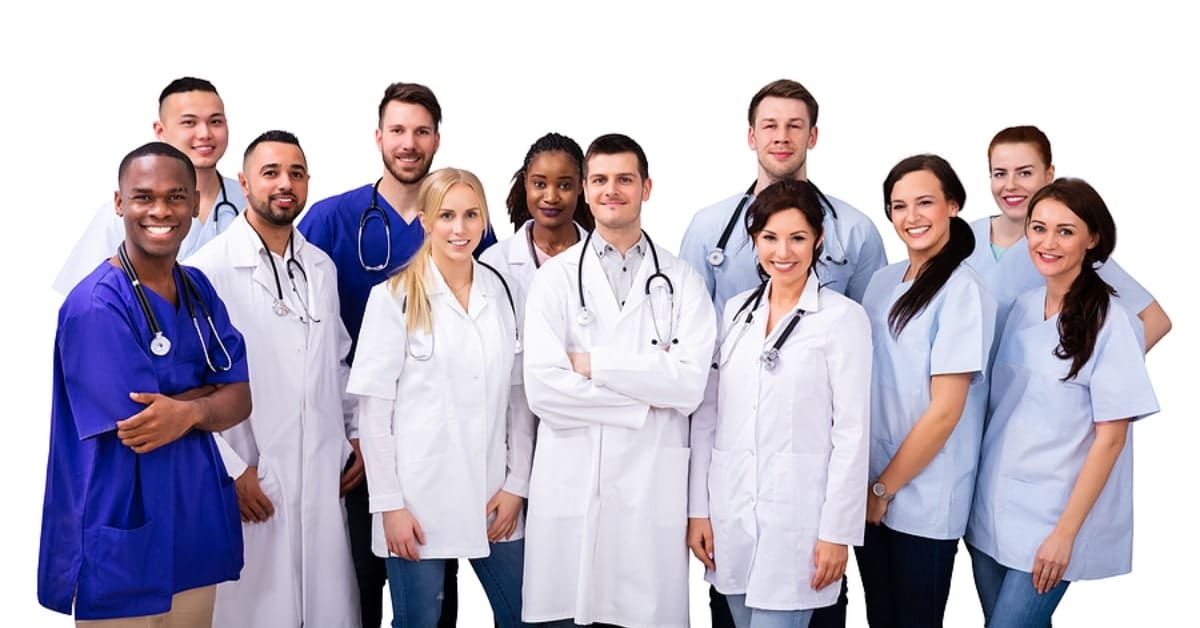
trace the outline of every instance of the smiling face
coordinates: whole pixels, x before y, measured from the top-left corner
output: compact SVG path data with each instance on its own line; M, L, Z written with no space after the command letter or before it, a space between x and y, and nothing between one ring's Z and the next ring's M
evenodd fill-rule
M440 143L440 137L433 115L422 105L392 100L386 106L376 133L376 141L387 172L401 184L418 184L428 173Z
M299 147L291 143L266 141L258 144L246 158L239 179L253 214L250 218L256 223L263 221L274 226L290 226L305 206L309 178L305 156Z
M538 154L532 159L525 175L525 188L528 212L537 225L545 229L554 230L572 221L577 204L581 185L578 166L572 157L561 151L547 151Z
M816 248L820 243L820 239L800 209L792 208L778 211L770 215L761 231L756 236L754 240L760 266L777 285L792 285L805 279L814 261Z
M190 229L193 217L198 216L199 200L194 179L179 159L163 155L144 155L131 161L119 181L119 188L114 197L115 212L124 219L126 250L134 260L149 259L173 261L178 253L181 244Z
M893 186L889 200L890 218L896 232L905 243L911 261L925 262L941 251L950 238L950 218L956 216L959 210L958 203L948 200L936 175L928 170L916 170L901 177Z
M164 99L160 107L160 119L153 124L156 138L173 146L187 155L197 169L214 169L228 147L228 131L222 99L216 93L198 90L171 94Z
M1064 203L1054 198L1043 198L1032 209L1026 231L1030 255L1035 267L1048 280L1059 280L1068 286L1080 272L1087 252L1096 246L1099 238L1088 229L1087 224Z
M786 179L804 179L806 175L806 163L807 151L815 146L817 139L817 129L811 125L809 108L803 100L770 96L761 101L756 110L755 121L748 134L748 145L757 153L760 175L766 174L771 181Z
M650 198L651 180L640 176L638 156L631 151L612 154L595 154L588 159L585 186L586 196L597 226L613 231L640 228L641 204Z
M1047 185L1054 179L1054 169L1052 165L1045 164L1036 146L1029 143L1002 143L993 147L989 157L992 196L1005 218L1011 221L1025 223L1028 210L1028 202L1035 192Z
M432 217L426 218L427 231L434 260L440 265L445 262L458 263L470 260L474 249L481 239L485 228L484 210L477 194L469 185L462 183L455 183L447 191L442 201Z

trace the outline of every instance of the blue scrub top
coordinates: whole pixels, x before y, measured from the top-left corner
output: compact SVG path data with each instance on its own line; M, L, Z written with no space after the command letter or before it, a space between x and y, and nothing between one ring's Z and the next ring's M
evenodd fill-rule
M38 574L38 601L49 609L70 614L74 603L76 619L106 619L168 612L174 593L237 578L244 563L240 516L232 478L228 477L211 433L194 429L176 441L145 454L137 454L117 439L116 422L130 417L146 407L129 399L130 391L174 395L202 385L248 381L244 343L207 278L195 268L181 267L193 279L234 362L231 370L215 373L208 369L197 334L182 300L178 308L146 289L151 307L172 347L166 356L151 355L149 326L125 274L106 260L71 291L60 310L55 346L51 434L44 503ZM206 322L201 318L200 328L217 365L226 363Z
M1107 317L1097 337L1092 356L1073 379L1063 382L1072 362L1053 355L1059 343L1058 316L1044 319L1045 286L1023 294L1012 308L999 343L993 368L987 430L984 438L975 499L966 536L967 542L1009 569L1031 572L1037 550L1061 517L1095 436L1094 422L1144 417L1159 410L1144 361L1142 347L1132 330L1134 316L1111 298ZM1132 433L1079 531L1063 578L1069 581L1113 576L1131 571L1133 520Z
M962 415L945 445L922 471L896 493L882 521L893 530L933 539L957 539L964 533L972 499L988 391L986 372L995 329L996 305L978 275L965 263L959 265L925 308L910 320L898 337L892 336L887 317L894 303L914 285L903 279L909 264L906 259L877 271L868 287L862 303L871 322L874 357L872 373L870 431L870 479L877 479L931 403L930 383L933 375L964 373L974 373Z
M746 229L745 216L754 199L752 195L747 198L724 251L726 258L722 265L715 267L708 263L707 256L716 246L724 229L745 194L738 194L697 212L686 231L680 247L680 256L703 277L720 321L726 303L734 296L758 286L762 281L756 270L757 254ZM883 242L875 225L866 215L843 201L829 195L828 199L836 211L837 218L824 206L824 249L815 271L822 287L828 287L860 303L872 275L887 264Z
M366 270L360 262L358 250L360 220L364 211L371 205L374 185L369 184L317 202L307 212L297 227L307 240L320 248L333 259L337 270L338 289L342 319L354 343L348 361L352 362L367 301L371 289L409 261L423 243L424 227L418 218L407 224L382 195L378 195L378 205L390 218L391 259L387 267L376 271ZM362 256L367 265L378 265L387 258L386 230L379 219L373 217L362 230ZM474 253L476 257L497 241L490 223Z

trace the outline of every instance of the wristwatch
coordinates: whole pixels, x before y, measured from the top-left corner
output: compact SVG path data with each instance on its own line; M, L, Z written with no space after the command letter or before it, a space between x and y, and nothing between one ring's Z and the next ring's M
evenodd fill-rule
M890 502L894 498L895 494L893 493L888 493L886 487L882 482L877 481L872 484L871 490L874 495L882 499L886 502Z

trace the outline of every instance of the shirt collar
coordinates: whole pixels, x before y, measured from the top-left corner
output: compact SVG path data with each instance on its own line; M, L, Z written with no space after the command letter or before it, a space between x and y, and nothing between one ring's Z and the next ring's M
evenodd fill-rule
M597 231L592 231L592 246L595 252L601 259L608 255L613 255L620 256L620 252L605 240ZM647 245L647 241L644 232L640 237L638 241L626 254L635 253L640 256L644 256Z

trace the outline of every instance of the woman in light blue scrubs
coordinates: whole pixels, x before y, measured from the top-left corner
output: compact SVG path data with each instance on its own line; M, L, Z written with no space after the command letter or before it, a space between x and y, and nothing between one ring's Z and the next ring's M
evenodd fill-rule
M965 529L972 498L987 395L985 372L995 327L995 303L977 273L963 262L975 247L970 227L958 215L965 201L965 188L949 164L937 155L917 155L902 160L889 172L883 186L886 214L908 250L907 259L878 270L867 287L863 303L871 322L874 351L871 402L870 481L867 494L867 525L864 545L856 551L870 625L877 627L940 627L948 595L957 543Z
M1111 255L1117 237L1114 222L1103 200L1090 185L1079 179L1060 179L1032 195L1026 226L1029 255L1045 283L1019 297L1006 318L994 362L988 426L983 443L975 500L965 539L971 554L976 585L988 627L1046 627L1070 581L1116 576L1131 571L1132 539L1132 447L1129 443L1129 422L1159 411L1135 330L1140 322L1114 296L1113 289L1093 268Z

